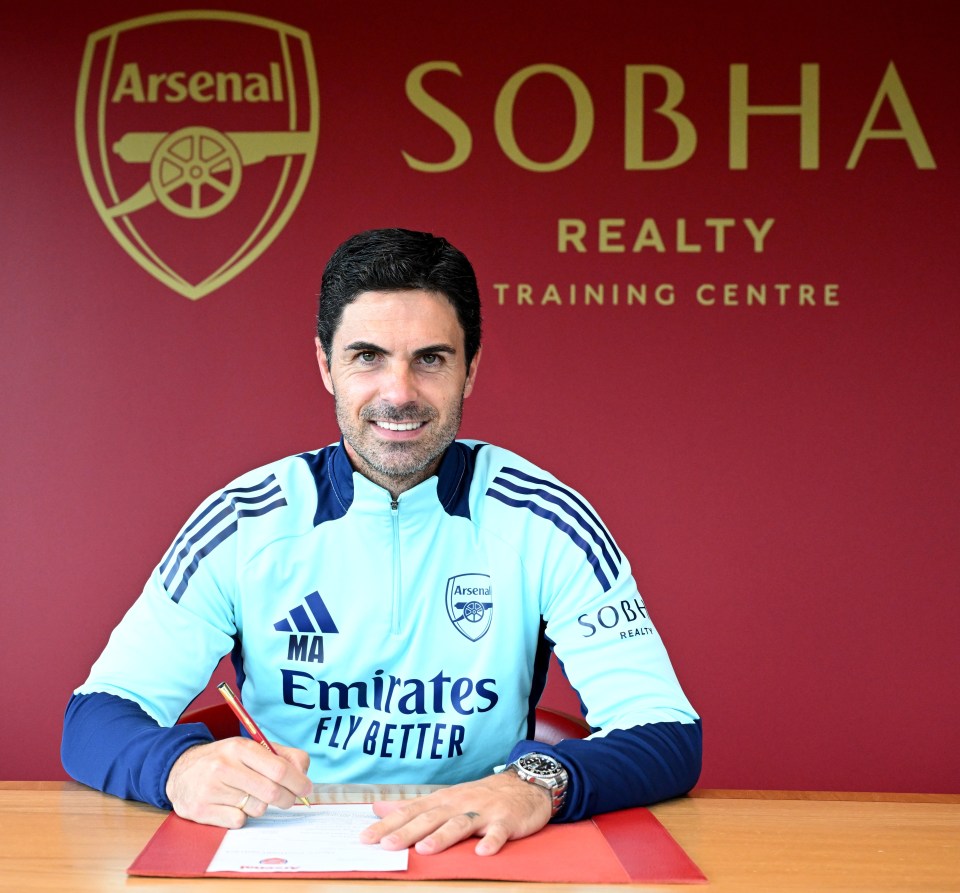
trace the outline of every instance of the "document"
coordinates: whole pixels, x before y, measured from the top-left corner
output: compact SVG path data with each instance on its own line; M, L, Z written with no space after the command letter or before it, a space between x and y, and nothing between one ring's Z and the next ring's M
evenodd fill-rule
M377 844L371 845L359 843L359 832L378 818L368 803L331 805L295 806L287 810L270 807L262 817L248 819L243 828L226 832L208 867L207 872L281 873L286 872L402 871L408 867L408 851L386 851Z

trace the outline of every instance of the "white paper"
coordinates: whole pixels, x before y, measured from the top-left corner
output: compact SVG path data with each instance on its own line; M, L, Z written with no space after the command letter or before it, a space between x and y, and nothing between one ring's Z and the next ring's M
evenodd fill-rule
M348 871L402 871L408 867L408 850L388 851L375 844L362 844L359 840L360 831L378 819L369 804L321 805L315 804L310 807L294 806L287 810L270 807L262 817L248 819L243 828L227 831L207 870L211 872L226 871L250 873Z

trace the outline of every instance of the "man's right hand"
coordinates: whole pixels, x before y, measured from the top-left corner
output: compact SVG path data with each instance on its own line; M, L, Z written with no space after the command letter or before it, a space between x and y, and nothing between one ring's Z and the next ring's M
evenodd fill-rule
M272 754L263 746L247 738L235 737L189 748L174 763L167 779L166 794L178 815L196 822L235 829L243 826L248 816L261 816L269 804L284 808L292 806L297 797L309 795L313 786L306 774L310 758L303 750L275 745L279 755Z

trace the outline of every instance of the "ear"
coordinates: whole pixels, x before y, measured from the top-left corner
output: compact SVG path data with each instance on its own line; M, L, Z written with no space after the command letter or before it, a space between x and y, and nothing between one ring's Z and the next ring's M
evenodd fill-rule
M473 389L475 382L482 351L482 346L477 351L472 359L467 375L464 387L463 396L465 398L469 396Z
M334 386L328 360L322 346L319 338L315 338L316 354L318 364L323 382L326 389L330 394L334 394Z

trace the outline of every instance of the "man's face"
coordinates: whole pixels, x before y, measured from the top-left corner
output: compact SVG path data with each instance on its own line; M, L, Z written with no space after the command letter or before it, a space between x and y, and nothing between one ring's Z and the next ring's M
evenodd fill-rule
M430 476L459 429L463 400L473 388L480 353L475 356L468 371L465 364L464 335L452 305L443 295L419 291L365 292L347 306L333 340L329 363L318 341L317 356L324 384L335 399L337 419L347 450L355 469L396 495Z

